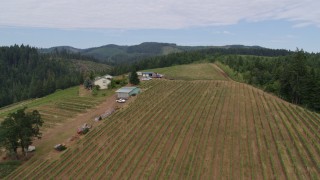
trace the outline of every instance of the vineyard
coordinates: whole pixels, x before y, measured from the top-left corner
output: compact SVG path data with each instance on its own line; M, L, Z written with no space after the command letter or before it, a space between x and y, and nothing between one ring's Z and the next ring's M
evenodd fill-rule
M0 122L5 118L8 113L13 112L22 107L28 107L27 111L38 110L43 118L44 123L41 129L42 138L34 141L32 145L36 147L36 152L28 155L29 157L38 158L42 156L46 156L53 151L53 145L60 143L64 143L68 144L78 138L74 136L78 127L85 123L92 123L93 116L98 115L101 108L105 109L106 100L111 98L113 102L111 95L115 93L111 90L100 90L96 96L92 96L90 91L88 91L81 87L77 86L63 90L60 90L46 97L34 99L14 104L0 109ZM6 157L6 153L1 148L0 155L1 158L0 163L0 179L18 167L21 162L17 161L9 162L5 161Z
M86 91L79 87L74 87L58 91L52 94L42 98L29 100L24 102L19 103L6 107L0 109L0 122L6 117L8 113L13 112L20 108L24 107L28 107L27 111L38 110L43 118L44 122L43 126L45 129L53 127L63 124L63 122L78 115L80 113L84 113L88 110L93 108L97 105L104 101L106 97L113 93L112 91L105 90L102 92L97 96L92 96L91 93L79 96L79 90ZM106 96L101 96L103 92Z
M228 79L215 64L209 63L194 63L196 64L186 65L178 65L164 68L160 68L147 70L144 71L154 72L162 74L164 74L167 79L184 80L228 80Z
M55 159L45 158L32 159L25 163L7 177L7 179L65 179L69 178L78 179L207 179L318 179L320 174L320 115L283 101L273 96L246 84L220 80L175 81L163 80L152 80L142 84L143 93L127 107L118 111L104 120L103 124L89 132L86 136ZM63 111L72 110L79 111L91 104L84 98L81 103L70 100L68 104L61 103L56 105L61 107L61 116L69 116ZM52 119L53 114L48 107L48 119ZM41 111L45 112L45 108Z
M35 108L36 109L40 112L42 117L44 121L44 123L43 127L46 128L51 128L57 125L61 125L65 121L76 116L80 113L84 113L88 109L94 108L97 104L101 103L101 99L93 97L72 97L70 98L66 98L62 100L52 103L45 105L40 106Z

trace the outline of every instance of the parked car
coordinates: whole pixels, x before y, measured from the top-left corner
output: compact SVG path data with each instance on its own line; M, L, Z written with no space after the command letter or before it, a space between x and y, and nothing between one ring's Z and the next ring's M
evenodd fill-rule
M127 101L125 99L119 98L121 99L117 99L116 102L121 103L123 103Z
M89 130L91 127L91 125L89 125L86 123L81 126L83 127L78 128L77 133L81 135L84 134L86 134Z
M58 144L54 146L54 149L58 151L62 151L66 149L67 149L65 145L66 144Z
M28 148L25 148L25 151L28 152L32 152L36 150L36 147L34 146L28 146Z

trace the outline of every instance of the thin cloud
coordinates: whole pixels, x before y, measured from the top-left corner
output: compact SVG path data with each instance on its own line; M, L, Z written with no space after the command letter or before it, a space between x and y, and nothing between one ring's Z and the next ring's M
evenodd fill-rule
M294 35L288 34L281 37L276 38L278 39L272 39L267 42L274 43L290 43L295 42L292 40L298 39L296 38L300 38Z
M295 22L295 27L301 27L305 25L314 25L320 28L320 12L317 7L320 7L320 1L316 0L247 0L243 1L233 0L216 1L208 0L158 0L154 1L142 0L67 0L69 1L61 0L12 0L1 2L0 11L0 26L44 27L47 28L98 28L133 29L176 29L192 27L215 26L235 24L241 21L251 21L255 22L267 20L286 20Z
M235 35L235 34L229 31L223 30L225 31L215 31L211 33L216 34L230 35Z

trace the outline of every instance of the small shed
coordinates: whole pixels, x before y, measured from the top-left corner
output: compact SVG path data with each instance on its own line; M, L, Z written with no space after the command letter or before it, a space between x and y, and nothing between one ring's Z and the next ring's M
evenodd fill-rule
M130 96L139 94L140 93L140 89L136 87L123 87L121 88L116 91L118 99L119 98L128 99Z

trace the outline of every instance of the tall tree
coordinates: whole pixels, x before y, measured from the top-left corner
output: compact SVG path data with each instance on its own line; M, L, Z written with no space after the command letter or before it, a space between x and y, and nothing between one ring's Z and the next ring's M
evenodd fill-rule
M18 147L21 147L23 155L28 146L32 144L32 137L41 138L40 128L43 123L41 116L37 110L30 112L25 113L26 108L27 107L20 109L13 113L10 113L0 125L0 145L6 148L9 152L14 154L17 158L18 153L17 151Z
M139 78L138 77L137 73L135 70L131 72L129 82L134 85L138 85L140 82Z
M297 50L293 57L291 65L288 69L290 71L289 73L290 75L289 80L291 88L292 98L292 103L298 104L302 103L301 102L304 91L303 93L303 83L304 81L307 77L306 58L304 51L302 50L297 49Z

